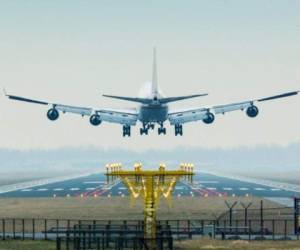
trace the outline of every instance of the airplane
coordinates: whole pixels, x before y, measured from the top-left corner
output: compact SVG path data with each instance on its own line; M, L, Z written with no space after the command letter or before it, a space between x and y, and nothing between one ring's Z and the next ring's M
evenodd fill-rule
M169 121L171 126L175 127L175 136L183 136L183 125L189 122L202 121L206 124L212 124L215 120L216 115L239 110L246 110L246 114L251 118L256 117L259 113L259 109L255 104L261 102L297 95L300 91L294 91L258 99L254 99L241 102L209 107L203 107L180 110L175 110L171 111L168 104L170 103L198 97L202 97L207 95L206 93L183 96L165 97L160 90L158 83L156 56L156 50L154 47L153 53L152 82L143 86L138 97L130 97L110 95L103 95L104 97L138 103L139 106L129 109L102 109L86 107L81 107L43 101L13 95L5 94L9 99L48 106L51 106L46 115L50 121L55 121L60 117L60 112L65 113L72 113L90 117L90 124L94 126L98 126L103 122L107 122L121 124L123 128L123 137L131 137L131 127L136 125L138 121L142 124L140 131L140 135L148 135L148 131L155 128L155 125L158 124L158 135L166 134L165 122Z

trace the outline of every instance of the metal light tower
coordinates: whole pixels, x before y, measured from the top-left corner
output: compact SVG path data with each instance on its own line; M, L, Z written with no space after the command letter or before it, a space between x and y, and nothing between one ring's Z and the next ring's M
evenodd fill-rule
M178 180L182 178L192 182L194 171L194 164L181 164L179 170L166 170L166 165L161 163L158 170L143 170L141 162L134 165L134 170L123 170L121 164L108 164L106 174L108 181L112 180L113 182L116 178L120 178L128 190L133 201L141 197L144 203L144 238L149 239L156 239L156 214L159 198L162 196L170 202L174 188Z

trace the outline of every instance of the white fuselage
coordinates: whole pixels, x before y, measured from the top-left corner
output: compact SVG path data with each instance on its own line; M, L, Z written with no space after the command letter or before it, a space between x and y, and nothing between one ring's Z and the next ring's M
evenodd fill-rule
M152 90L152 84L151 82L147 82L141 88L138 96L141 98L146 98L152 100L153 100L151 104L143 104L138 107L138 119L143 123L162 123L168 119L168 105L166 104L160 104L159 102L159 98L164 97L161 90L159 88L155 94Z

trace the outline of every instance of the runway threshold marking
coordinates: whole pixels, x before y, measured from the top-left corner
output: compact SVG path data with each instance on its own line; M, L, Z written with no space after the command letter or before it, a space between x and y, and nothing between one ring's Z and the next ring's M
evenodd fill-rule
M92 196L102 196L110 190L121 182L119 179L118 181L117 181L113 183L99 186L89 190L86 189L87 191L88 192L78 193L74 196L85 196L83 197Z
M201 186L201 187L194 186L190 184L186 183L182 181L180 182L185 185L201 196L222 196L220 195L224 196L228 194L224 193L222 193L215 190L205 188Z

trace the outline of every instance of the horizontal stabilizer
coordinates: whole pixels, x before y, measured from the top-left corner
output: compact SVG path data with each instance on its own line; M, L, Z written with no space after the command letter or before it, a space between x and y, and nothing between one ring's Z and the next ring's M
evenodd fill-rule
M151 99L141 98L126 97L122 96L105 95L104 95L102 96L105 97L116 99L128 101L141 103L144 104L149 104L153 101Z
M189 99L199 97L206 96L209 94L196 94L198 95L193 95L183 96L173 97L163 98L159 99L159 102L163 104L173 102Z

